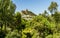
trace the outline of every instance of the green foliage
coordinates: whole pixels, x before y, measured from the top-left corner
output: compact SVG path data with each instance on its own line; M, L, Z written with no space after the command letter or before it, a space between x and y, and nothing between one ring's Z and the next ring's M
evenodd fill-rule
M44 13L40 14L41 15L36 15L32 12L27 10L26 11L22 11L25 15L29 15L28 14L35 17L31 18L33 20L27 20L21 17L23 16L19 13L21 12L16 12L15 14L16 5L10 0L0 0L0 38L60 38L60 12L57 11L57 8L58 6L56 2L51 2L51 4L48 8L48 9L51 13L53 15L50 15L45 9ZM27 19L28 19L28 18L27 17Z
M46 36L46 38L60 38L60 33L53 33L55 34Z
M9 32L5 38L21 38L21 36L18 32L17 30L12 31L14 32Z
M56 23L60 23L60 12L55 12L54 17Z
M56 13L58 5L56 2L51 2L50 7L49 5L48 10L52 13L50 14L54 14L55 11Z

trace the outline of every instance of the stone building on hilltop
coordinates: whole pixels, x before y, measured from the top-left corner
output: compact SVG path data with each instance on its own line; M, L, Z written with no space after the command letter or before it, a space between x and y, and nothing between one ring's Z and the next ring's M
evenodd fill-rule
M22 18L27 19L25 20L30 20L37 15L34 14L34 13L26 9L27 10L22 10L21 13Z

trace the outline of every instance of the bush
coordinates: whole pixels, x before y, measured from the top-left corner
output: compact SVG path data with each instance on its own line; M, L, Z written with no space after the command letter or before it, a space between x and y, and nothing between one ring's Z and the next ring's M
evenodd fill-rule
M9 32L6 36L5 38L21 38L21 36L18 32L17 30L12 31L14 32Z

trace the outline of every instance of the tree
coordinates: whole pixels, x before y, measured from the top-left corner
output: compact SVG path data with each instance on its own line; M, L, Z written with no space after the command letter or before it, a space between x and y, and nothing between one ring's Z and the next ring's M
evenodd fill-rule
M60 12L55 12L54 17L56 23L60 23Z
M43 14L42 12L42 16L44 17L47 17L48 16L48 12L45 10Z
M52 15L53 14L54 14L55 11L56 13L58 5L56 2L51 2L50 7L49 5L48 9Z
M16 5L15 7L15 3L14 5L11 0L1 0L1 1L0 5L1 3L0 10L1 18L0 16L1 19L0 20L2 20L4 25L5 25L5 30L6 32L6 27L7 23L12 22L9 20L12 20L13 15L15 11ZM12 12L11 13L11 11L12 11Z
M15 24L16 28L18 31L21 30L21 16L20 12L17 12L15 15Z

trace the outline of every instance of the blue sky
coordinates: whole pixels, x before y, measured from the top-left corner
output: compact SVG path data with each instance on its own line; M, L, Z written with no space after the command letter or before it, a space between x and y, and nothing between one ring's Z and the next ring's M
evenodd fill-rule
M36 14L38 14L44 12L44 10L48 10L48 8L49 6L52 1L57 2L58 6L59 5L58 9L60 12L60 0L12 0L14 4L15 2L16 6L16 12L19 11L20 12L22 10L26 10L27 9L35 13Z

